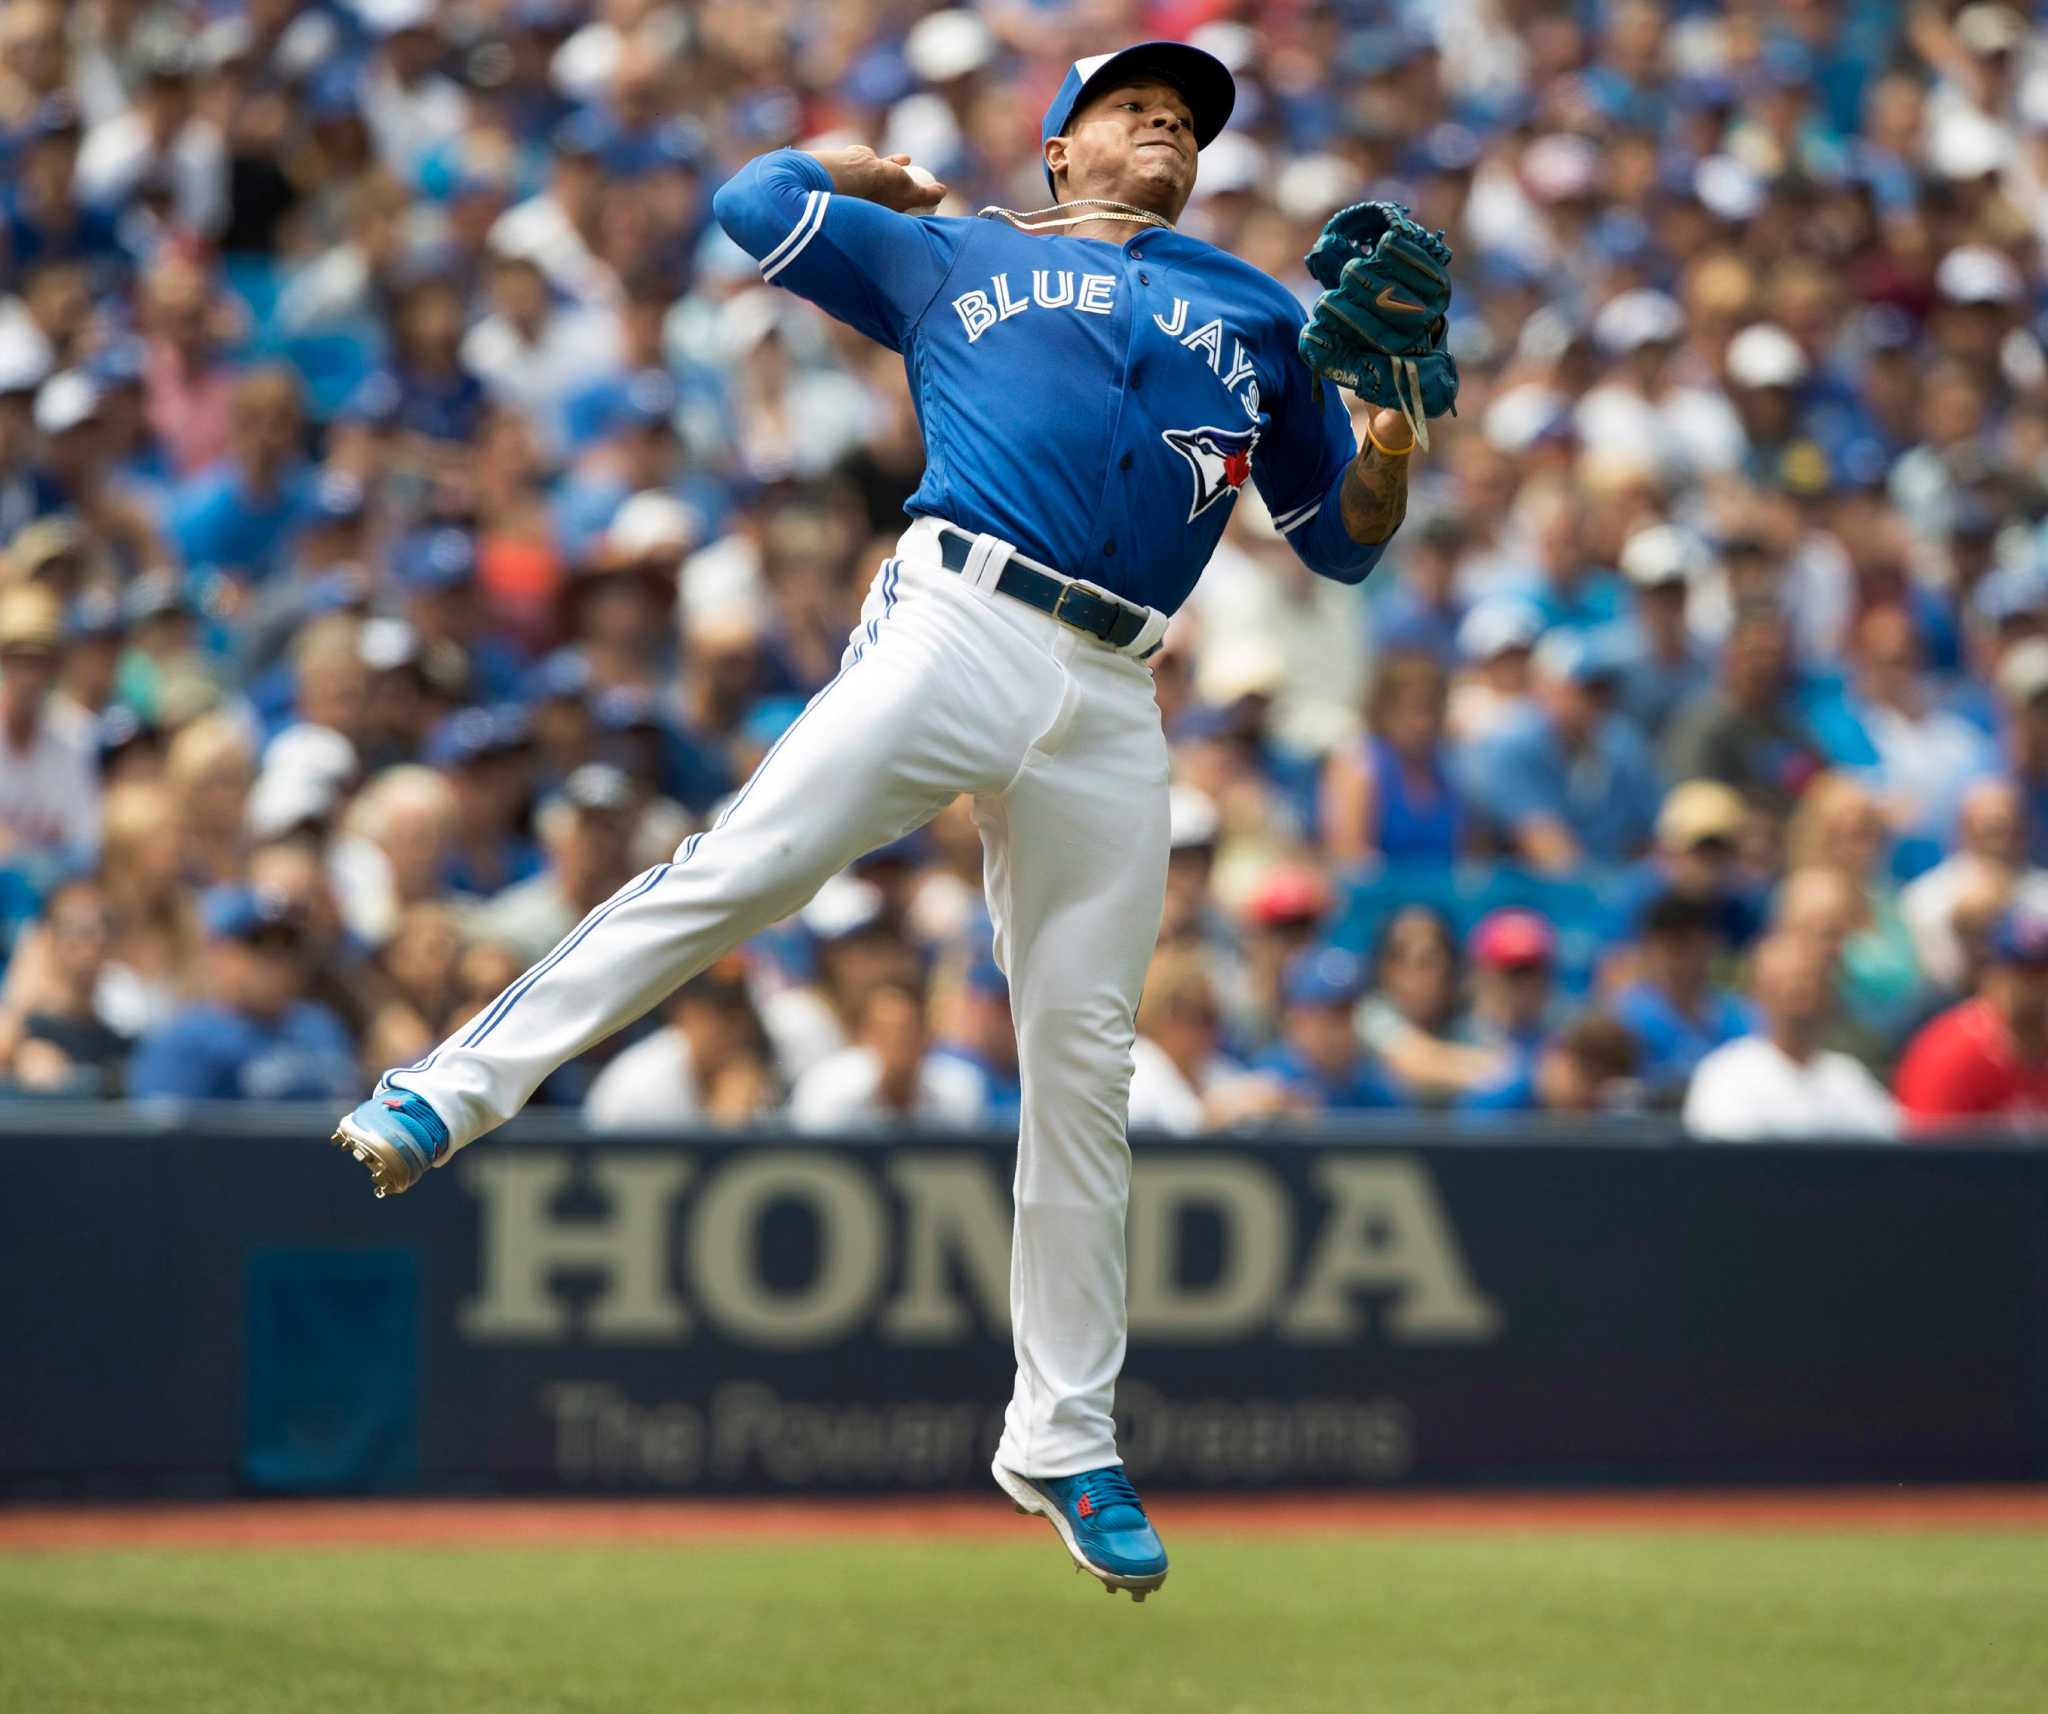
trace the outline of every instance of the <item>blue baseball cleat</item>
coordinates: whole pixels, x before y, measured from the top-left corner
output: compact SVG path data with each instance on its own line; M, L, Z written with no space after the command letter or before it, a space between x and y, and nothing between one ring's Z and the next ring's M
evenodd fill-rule
M440 1117L418 1095L396 1091L367 1100L339 1121L332 1140L369 1168L376 1197L396 1196L412 1186L449 1152L449 1132Z
M1053 1524L1077 1566L1098 1578L1110 1594L1125 1589L1138 1603L1164 1583L1169 1568L1166 1553L1121 1465L1111 1465L1075 1475L1051 1478L1029 1478L997 1464L991 1467L995 1480L1013 1500L1018 1512L1045 1517Z

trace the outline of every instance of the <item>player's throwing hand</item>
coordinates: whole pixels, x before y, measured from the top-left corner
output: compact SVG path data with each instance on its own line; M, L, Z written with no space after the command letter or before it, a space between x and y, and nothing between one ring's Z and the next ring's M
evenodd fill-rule
M935 207L946 196L948 187L928 175L913 176L909 154L880 157L867 145L853 145L838 149L819 151L815 157L832 176L834 194L853 197L907 214Z

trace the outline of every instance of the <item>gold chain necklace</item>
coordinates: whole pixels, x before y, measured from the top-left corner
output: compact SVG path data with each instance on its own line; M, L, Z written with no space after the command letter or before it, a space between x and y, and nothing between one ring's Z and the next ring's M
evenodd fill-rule
M1025 213L994 205L978 210L977 218L1000 217L1020 230L1031 232L1102 221L1114 221L1171 230L1171 223L1157 214L1119 201L1097 198L1084 198ZM1057 219L1044 218L1061 211L1076 208L1094 208L1103 212L1073 215Z

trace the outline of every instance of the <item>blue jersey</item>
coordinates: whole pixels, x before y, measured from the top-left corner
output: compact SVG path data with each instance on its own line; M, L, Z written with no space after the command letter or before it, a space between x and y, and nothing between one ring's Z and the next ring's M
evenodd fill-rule
M725 232L760 261L763 279L797 292L857 330L903 354L926 446L926 473L905 509L998 537L1058 570L1167 613L1181 605L1213 552L1243 482L1253 480L1285 537L1311 569L1342 582L1361 581L1383 550L1354 542L1341 524L1338 490L1357 445L1338 389L1316 390L1295 346L1305 312L1291 292L1255 268L1196 238L1147 226L1122 242L1022 232L999 220L909 216L832 192L829 172L812 156L788 149L756 158L716 193L713 212Z

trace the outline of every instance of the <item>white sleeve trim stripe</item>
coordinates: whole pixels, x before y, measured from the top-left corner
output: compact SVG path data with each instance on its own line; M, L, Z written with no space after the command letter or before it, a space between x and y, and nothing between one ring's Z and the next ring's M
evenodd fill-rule
M816 191L809 194L816 201L807 203L805 214L791 234L762 266L763 282L770 282L800 255L822 226L831 198L831 192Z
M815 189L808 192L798 219L784 238L759 262L758 267L763 270L775 264L798 238L813 215L817 200L822 193Z
M1287 515L1282 519L1275 521L1276 527L1282 535L1288 534L1311 520L1319 512L1322 502L1319 498L1305 507Z

